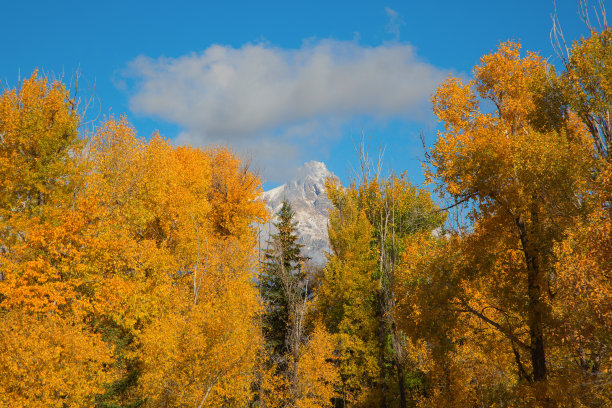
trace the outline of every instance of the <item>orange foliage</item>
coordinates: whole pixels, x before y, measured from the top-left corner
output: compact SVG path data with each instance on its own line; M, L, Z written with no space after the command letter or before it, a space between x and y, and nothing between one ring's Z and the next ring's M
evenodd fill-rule
M18 311L11 311L0 314L0 364L0 405L15 407L70 407L93 406L95 394L101 392L105 383L112 379L112 374L105 368L112 360L110 345L103 343L99 335L89 331L87 326L77 319L65 318L54 315L37 317Z
M2 357L15 356L1 362L6 387L2 397L24 406L91 405L97 393L116 403L145 394L148 407L171 399L174 406L199 404L212 407L221 403L243 404L250 399L250 385L258 341L256 318L259 306L251 275L255 268L255 235L252 224L267 217L262 203L256 200L261 190L259 180L228 150L216 147L205 151L187 147L175 148L157 134L148 142L140 139L125 118L109 118L82 141L77 136L78 117L64 87L58 83L49 84L35 74L18 91L7 91L0 100L0 133L0 181L5 190L0 203L0 268L0 308ZM121 395L108 394L108 383L133 374L128 367L142 367L137 389Z

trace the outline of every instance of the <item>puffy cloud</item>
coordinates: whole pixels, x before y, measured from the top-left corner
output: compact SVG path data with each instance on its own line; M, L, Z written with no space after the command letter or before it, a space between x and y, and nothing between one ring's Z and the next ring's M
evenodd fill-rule
M415 116L446 72L418 59L411 45L393 43L374 47L365 47L352 42L325 40L294 50L286 50L262 44L246 45L238 49L216 45L210 47L200 54L193 54L173 59L140 57L130 63L130 71L138 80L136 91L131 98L131 108L138 113L157 116L208 137L242 138L266 130L319 116L349 116L361 114L380 116Z
M127 75L135 80L130 101L131 109L137 113L160 118L178 125L185 131L178 140L196 145L222 142L239 149L248 148L259 151L265 147L279 149L291 157L297 154L295 147L306 130L319 133L326 130L324 124L333 123L337 130L338 125L360 115L383 119L400 117L416 119L425 112L431 94L447 72L420 60L412 46L395 42L374 46L366 46L350 41L320 40L306 42L298 49L284 49L264 43L245 45L239 48L214 45L199 53L194 53L176 58L151 58L143 56L137 58L128 65Z

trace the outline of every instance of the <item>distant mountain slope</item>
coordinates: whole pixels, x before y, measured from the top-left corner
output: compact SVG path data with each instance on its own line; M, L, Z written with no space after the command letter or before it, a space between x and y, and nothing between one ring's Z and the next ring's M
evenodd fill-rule
M330 251L327 227L328 225L329 212L332 207L332 203L325 193L325 179L336 176L326 168L324 162L310 161L302 166L298 171L296 179L263 193L262 197L268 208L273 214L277 214L281 208L283 199L287 199L295 212L298 223L299 242L304 245L304 255L309 256L314 264L322 265L326 262L325 253ZM266 225L262 234L262 242L264 247L269 235Z

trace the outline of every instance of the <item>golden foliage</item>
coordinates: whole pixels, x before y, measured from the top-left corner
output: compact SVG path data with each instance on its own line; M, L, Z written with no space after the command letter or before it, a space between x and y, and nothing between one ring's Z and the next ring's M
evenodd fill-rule
M99 334L93 333L78 319L66 318L55 315L35 316L19 311L0 312L0 389L0 405L15 407L78 407L93 405L95 394L101 392L105 383L113 378L107 367L112 362L111 348L102 341Z
M334 337L329 334L324 328L321 323L317 322L308 342L301 351L299 359L298 374L298 393L299 397L296 402L296 408L316 408L333 407L332 399L338 396L337 390L340 383L340 379L338 371L333 362L335 346Z
M256 200L261 189L259 180L228 150L214 147L206 151L185 147L175 148L156 134L148 142L138 137L126 118L108 118L92 133L78 139L78 117L63 85L37 78L36 72L18 91L6 91L0 102L2 142L0 146L0 178L7 193L2 195L0 223L2 234L0 261L0 309L3 376L8 379L2 397L24 406L80 406L92 404L97 393L115 404L146 395L146 405L156 406L170 400L174 406L200 404L207 407L222 403L243 405L249 400L257 338L256 316L260 307L251 274L255 267L255 235L251 224L266 217L263 204ZM139 367L138 387L124 395L112 395L110 383L133 376L135 367Z
M330 181L326 188L334 207L330 214L329 235L332 251L312 290L311 281L288 316L301 322L286 350L273 355L265 349L261 321L263 306L254 281L257 265L255 223L267 220L259 178L227 148L176 147L158 134L142 139L125 117L104 119L92 132L83 132L77 106L64 85L34 74L17 88L3 91L0 104L0 405L22 407L132 406L155 407L330 407L334 406L503 407L602 407L612 405L612 172L611 159L611 32L608 28L574 44L565 71L560 75L536 53L521 53L520 44L508 42L480 60L469 83L450 76L433 95L433 110L443 124L424 171L437 192L470 211L456 231L440 229L446 218L426 190L409 184L406 176L369 177L346 188Z

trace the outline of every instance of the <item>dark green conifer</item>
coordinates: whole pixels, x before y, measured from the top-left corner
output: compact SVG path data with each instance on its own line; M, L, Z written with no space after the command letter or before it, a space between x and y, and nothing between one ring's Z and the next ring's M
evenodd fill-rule
M289 338L292 327L292 307L300 302L305 294L302 288L302 283L304 279L304 263L308 258L301 255L303 245L298 243L297 227L298 223L294 219L295 214L288 202L284 200L278 216L279 220L274 225L278 232L271 235L264 257L264 261L259 283L262 297L266 304L266 309L263 319L263 333L269 353L275 357L282 358L285 353L290 351Z

